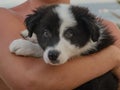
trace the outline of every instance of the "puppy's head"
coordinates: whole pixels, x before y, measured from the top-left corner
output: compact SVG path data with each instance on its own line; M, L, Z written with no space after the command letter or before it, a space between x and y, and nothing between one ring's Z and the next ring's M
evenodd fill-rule
M44 55L43 55L45 62L51 64L56 65L65 63L68 59L74 56L83 54L84 53L89 50L94 48L99 37L99 28L96 21L96 17L90 13L88 9L86 8L75 6L61 4L59 5L54 5L40 8L35 11L35 13L31 15L25 20L27 28L29 31L29 36L31 37L34 32L36 34L39 45L43 48L44 52Z

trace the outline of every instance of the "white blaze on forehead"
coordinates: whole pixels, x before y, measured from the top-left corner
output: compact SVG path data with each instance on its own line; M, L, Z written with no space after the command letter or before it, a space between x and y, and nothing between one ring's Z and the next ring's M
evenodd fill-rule
M70 5L64 4L60 4L59 6L55 8L54 12L56 12L61 20L60 32L62 35L63 31L65 31L67 27L71 27L76 25L77 22L76 21L70 9Z
M54 47L56 50L60 51L60 56L58 57L60 61L60 63L63 63L67 61L67 59L71 57L71 52L74 53L74 52L72 52L74 48L75 46L70 44L70 42L64 39L66 38L63 37L63 33L67 30L67 28L75 26L77 23L70 9L70 5L62 4L59 5L59 6L55 8L54 12L57 13L61 21L61 25L59 29L60 33L60 40L58 44Z

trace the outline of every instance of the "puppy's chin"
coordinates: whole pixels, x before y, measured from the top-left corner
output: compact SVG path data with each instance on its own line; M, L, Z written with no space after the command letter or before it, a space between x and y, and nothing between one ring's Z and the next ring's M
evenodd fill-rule
M62 60L53 61L44 59L44 60L46 64L54 65L58 66L56 65L61 65L67 62L67 60L62 61L64 60L60 61Z
M66 62L62 63L58 62L58 63L49 62L48 64L56 66L61 65L62 65Z
M61 65L67 62L69 60L65 59L59 59L55 61L48 60L50 59L48 58L44 53L43 58L46 64L55 65Z

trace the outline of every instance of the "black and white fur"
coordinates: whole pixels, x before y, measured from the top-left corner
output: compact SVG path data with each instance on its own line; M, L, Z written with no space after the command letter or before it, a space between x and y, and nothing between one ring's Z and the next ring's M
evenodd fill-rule
M87 8L76 6L61 4L57 5L46 6L41 8L39 8L33 12L35 13L30 15L29 15L27 19L25 21L28 31L27 30L22 32L22 36L28 40L19 39L12 42L10 46L10 51L18 55L41 57L43 54L43 57L46 63L48 63L52 65L58 65L63 64L68 61L71 57L83 55L88 55L99 51L113 44L115 40L114 39L110 34L107 29L103 24L102 26L102 21L98 19L95 15L91 14ZM109 72L101 77L91 81L84 85L79 87L79 88L75 90L117 90L117 80L111 72Z

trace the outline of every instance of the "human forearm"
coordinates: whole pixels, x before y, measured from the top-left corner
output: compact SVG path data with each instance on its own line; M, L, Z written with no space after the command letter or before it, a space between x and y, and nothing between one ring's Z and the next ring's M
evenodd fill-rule
M32 80L38 80L39 77L40 79L40 85L41 85L40 89L43 90L51 89L56 90L71 90L71 89L83 84L88 81L97 77L109 71L118 66L119 66L118 61L119 63L119 58L118 54L120 53L117 47L112 46L95 55L89 56L78 58L75 59L70 61L63 65L59 66L51 66L44 64L42 67L42 73L38 76L37 77L35 73L32 73L32 75L33 77L30 78L36 78ZM43 78L40 78L41 76Z
M2 77L8 84L11 87L15 90L17 89L18 90L22 88L22 90L43 90L47 90L51 89L54 90L58 90L58 87L61 90L68 90L77 87L78 85L82 85L84 83L101 75L118 66L119 52L118 48L112 46L96 54L89 56L82 57L80 58L76 58L70 61L63 65L59 66L51 66L44 63L44 61L34 60L35 59L21 57L15 56L13 55L9 57L3 58L6 60L0 59L3 61L0 61L0 73ZM31 60L26 60L26 59L30 59ZM119 74L118 71L117 74Z

